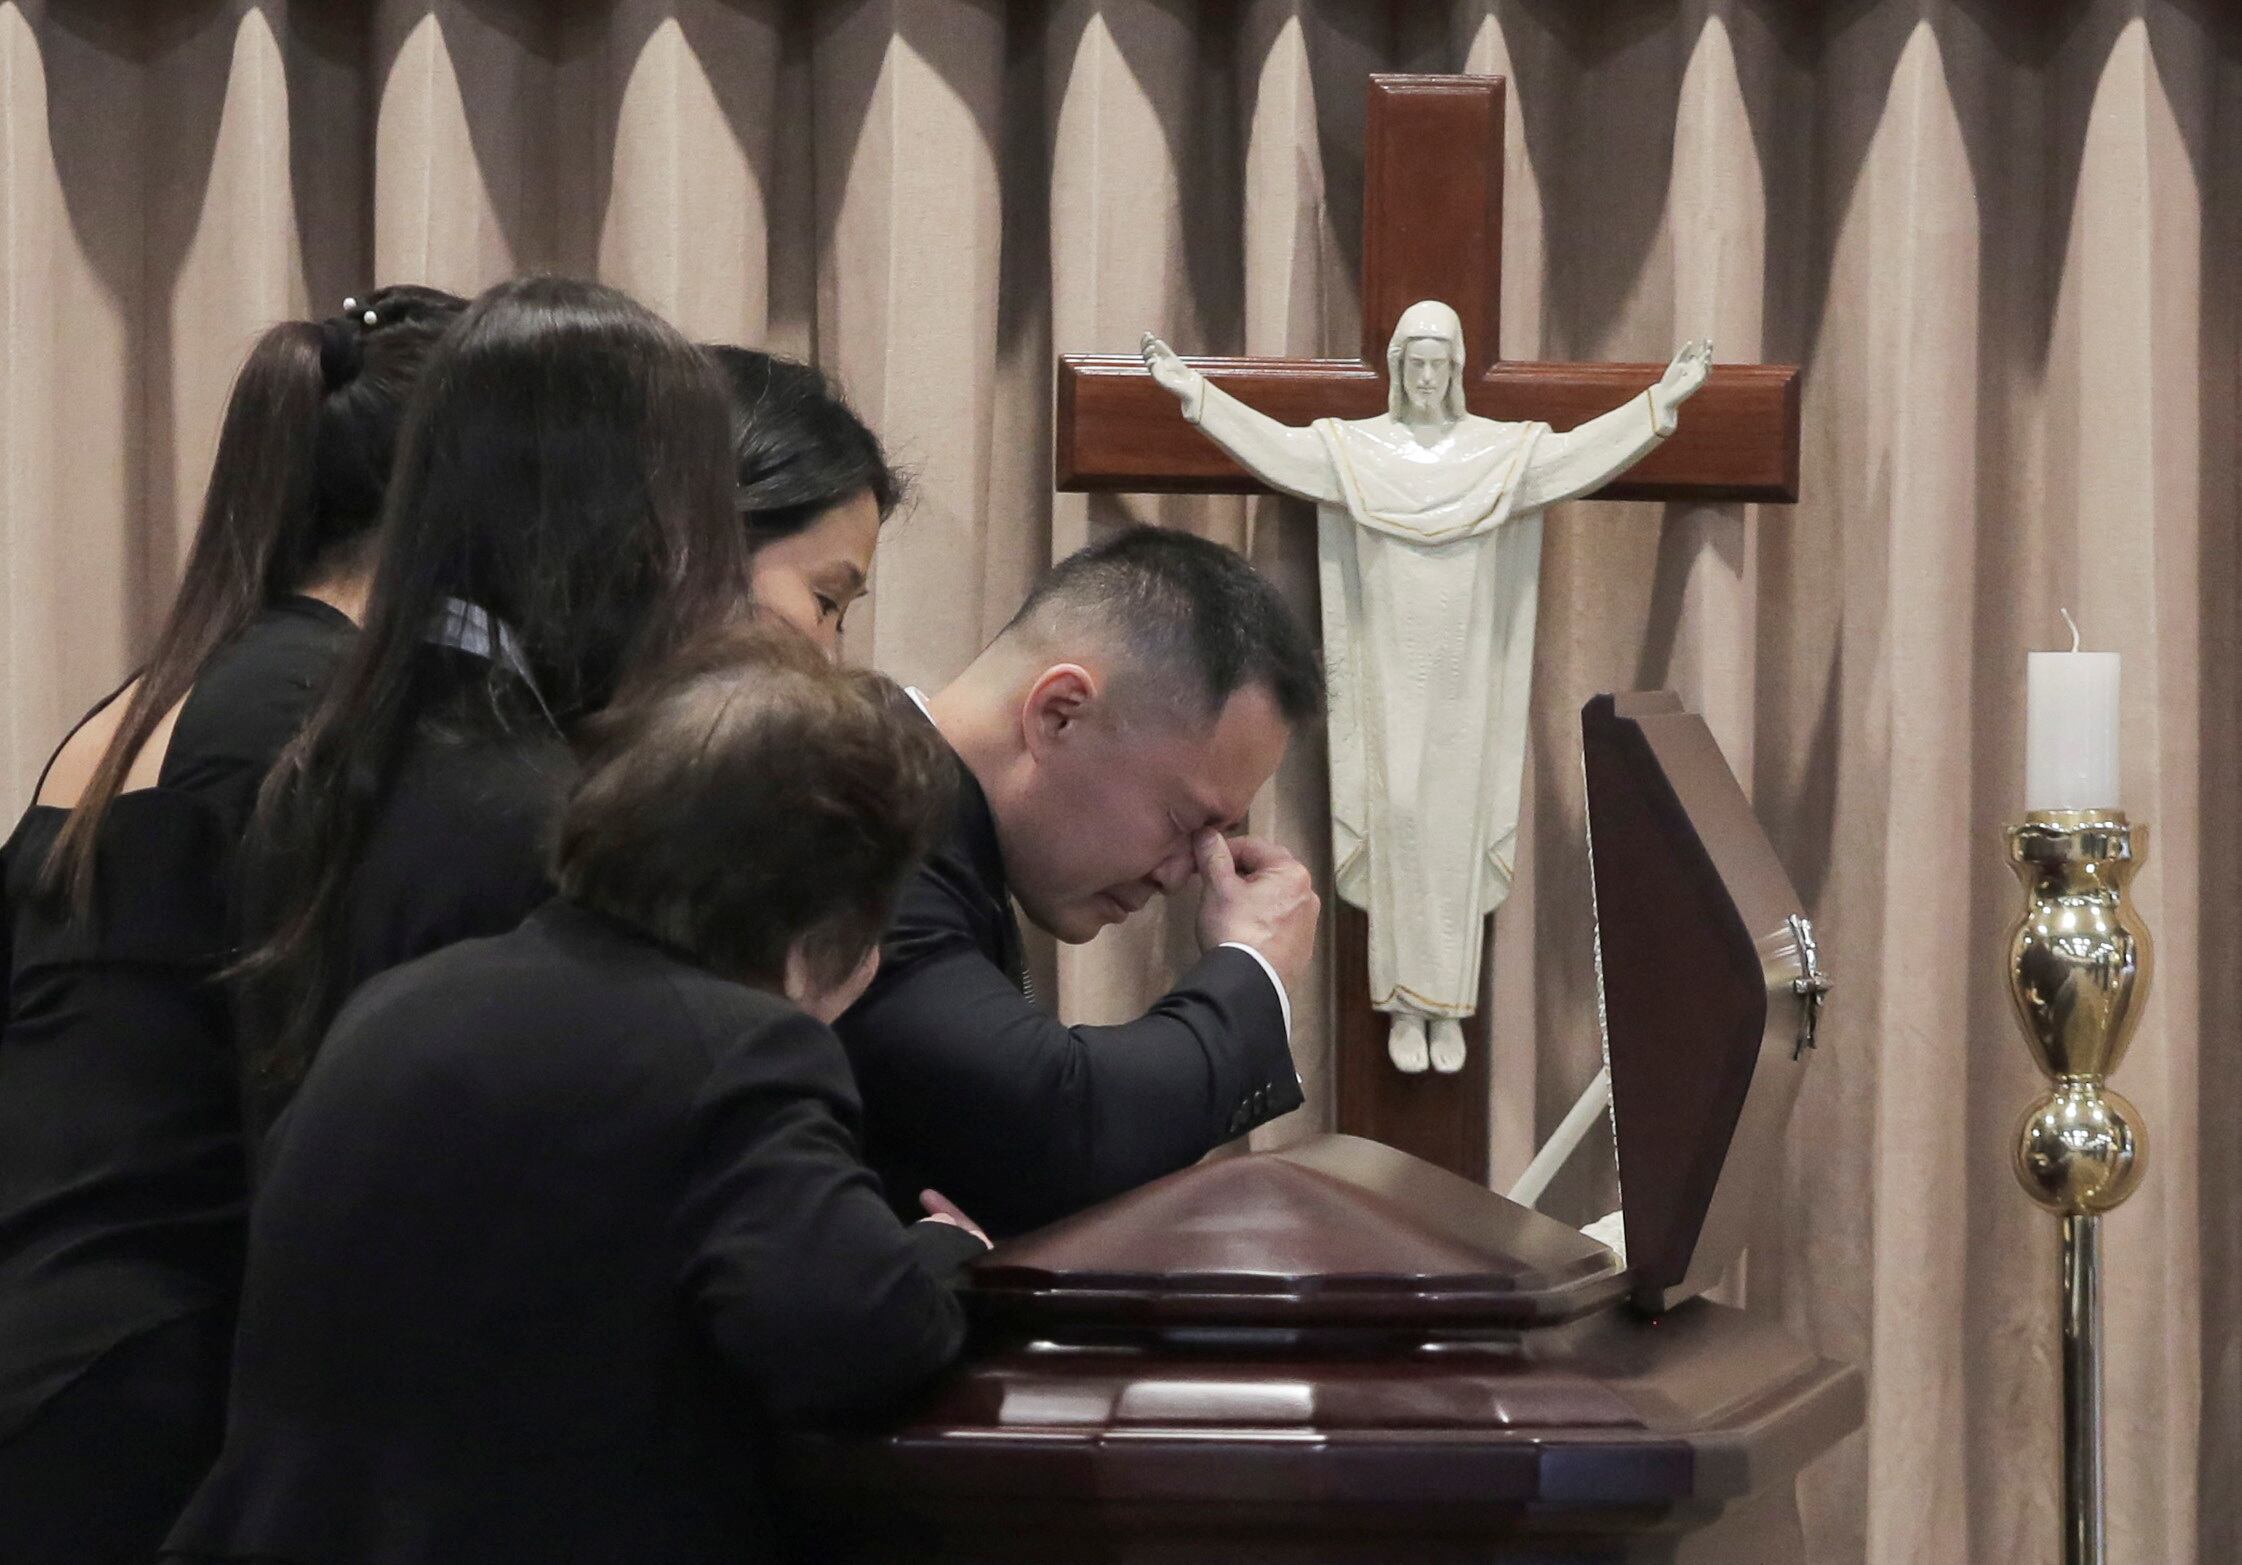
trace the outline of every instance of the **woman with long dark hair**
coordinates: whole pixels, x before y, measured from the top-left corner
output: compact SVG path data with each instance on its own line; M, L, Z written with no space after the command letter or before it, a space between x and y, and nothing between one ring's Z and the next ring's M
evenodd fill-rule
M737 346L710 347L730 389L736 466L735 506L753 554L752 585L757 604L787 621L835 656L847 609L867 588L878 530L903 499L906 482L888 462L880 444L820 370L805 364Z
M0 1036L0 1538L10 1562L95 1562L148 1556L216 1449L242 1249L245 1157L230 1026L214 977L225 961L230 860L263 774L302 720L351 637L406 392L462 300L425 288L390 288L348 303L341 316L276 325L258 341L235 382L181 587L142 670L63 741L0 855L0 930L7 938L6 1025Z
M240 982L261 1120L290 1093L343 999L374 974L458 940L507 931L550 893L543 868L546 831L574 769L568 741L626 676L707 626L747 612L749 546L733 512L729 399L710 359L623 293L589 282L537 276L495 286L466 310L429 367L402 436L364 631L313 718L270 776L252 831L245 894L262 945L245 965Z
M267 941L244 977L262 1116L277 1112L343 999L378 971L460 939L507 931L551 892L543 870L545 833L574 769L569 743L580 720L603 705L624 665L640 665L711 619L747 611L749 599L835 655L846 609L866 588L878 529L905 491L875 437L816 368L728 345L686 357L670 328L611 289L547 278L503 285L480 300L437 373L400 461L382 577L361 653L274 782L255 837Z

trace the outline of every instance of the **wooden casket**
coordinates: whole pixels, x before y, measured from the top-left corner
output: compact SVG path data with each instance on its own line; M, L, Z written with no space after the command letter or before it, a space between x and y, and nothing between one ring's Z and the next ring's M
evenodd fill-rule
M1583 715L1601 999L1629 1260L1573 1228L1396 1150L1345 1135L1203 1163L996 1249L975 1266L968 1294L977 1333L963 1365L893 1426L871 1435L808 1438L789 1448L789 1479L819 1556L852 1561L1259 1562L1791 1561L1800 1556L1795 1474L1861 1423L1865 1394L1858 1370L1818 1357L1774 1321L1702 1298L1739 1255L1755 1203L1770 1195L1789 1109L1811 1053L1810 934L1789 883L1703 722L1663 693L1595 699Z

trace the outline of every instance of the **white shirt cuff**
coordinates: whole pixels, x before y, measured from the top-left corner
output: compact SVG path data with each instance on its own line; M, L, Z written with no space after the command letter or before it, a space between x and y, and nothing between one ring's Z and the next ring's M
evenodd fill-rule
M1221 943L1220 948L1231 948L1240 950L1253 958L1265 972L1276 991L1279 1002L1288 1048L1292 1037L1292 1014L1287 989L1273 966L1263 954L1249 944L1233 941Z

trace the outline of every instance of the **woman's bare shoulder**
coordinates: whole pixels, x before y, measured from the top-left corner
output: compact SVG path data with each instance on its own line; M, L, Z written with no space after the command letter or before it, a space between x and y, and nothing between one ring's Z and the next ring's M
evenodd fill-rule
M79 802L123 721L138 685L135 679L93 713L64 741L51 763L38 794L37 804L71 809ZM183 701L173 706L152 730L133 761L119 791L132 791L156 786Z

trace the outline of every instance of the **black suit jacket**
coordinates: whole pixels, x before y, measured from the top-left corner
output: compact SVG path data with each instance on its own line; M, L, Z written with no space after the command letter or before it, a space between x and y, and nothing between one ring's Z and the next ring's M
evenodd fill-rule
M268 1180L256 1199L226 1449L168 1543L175 1556L342 1565L653 1560L734 1564L767 1556L771 1533L753 1454L774 1424L875 1409L939 1371L961 1346L962 1312L942 1277L980 1247L959 1229L900 1226L855 1153L856 1094L831 1031L776 998L718 979L600 916L555 901L508 935L461 943L374 980L345 1008L275 1137Z
M992 811L963 762L953 829L907 886L883 945L881 969L867 993L837 1024L865 1100L867 1153L897 1211L915 1211L921 1188L939 1189L998 1238L1035 1228L1175 1170L1303 1101L1275 985L1255 957L1231 947L1208 952L1143 1018L1122 1026L1064 1026L1026 998L1020 933L1011 906Z

